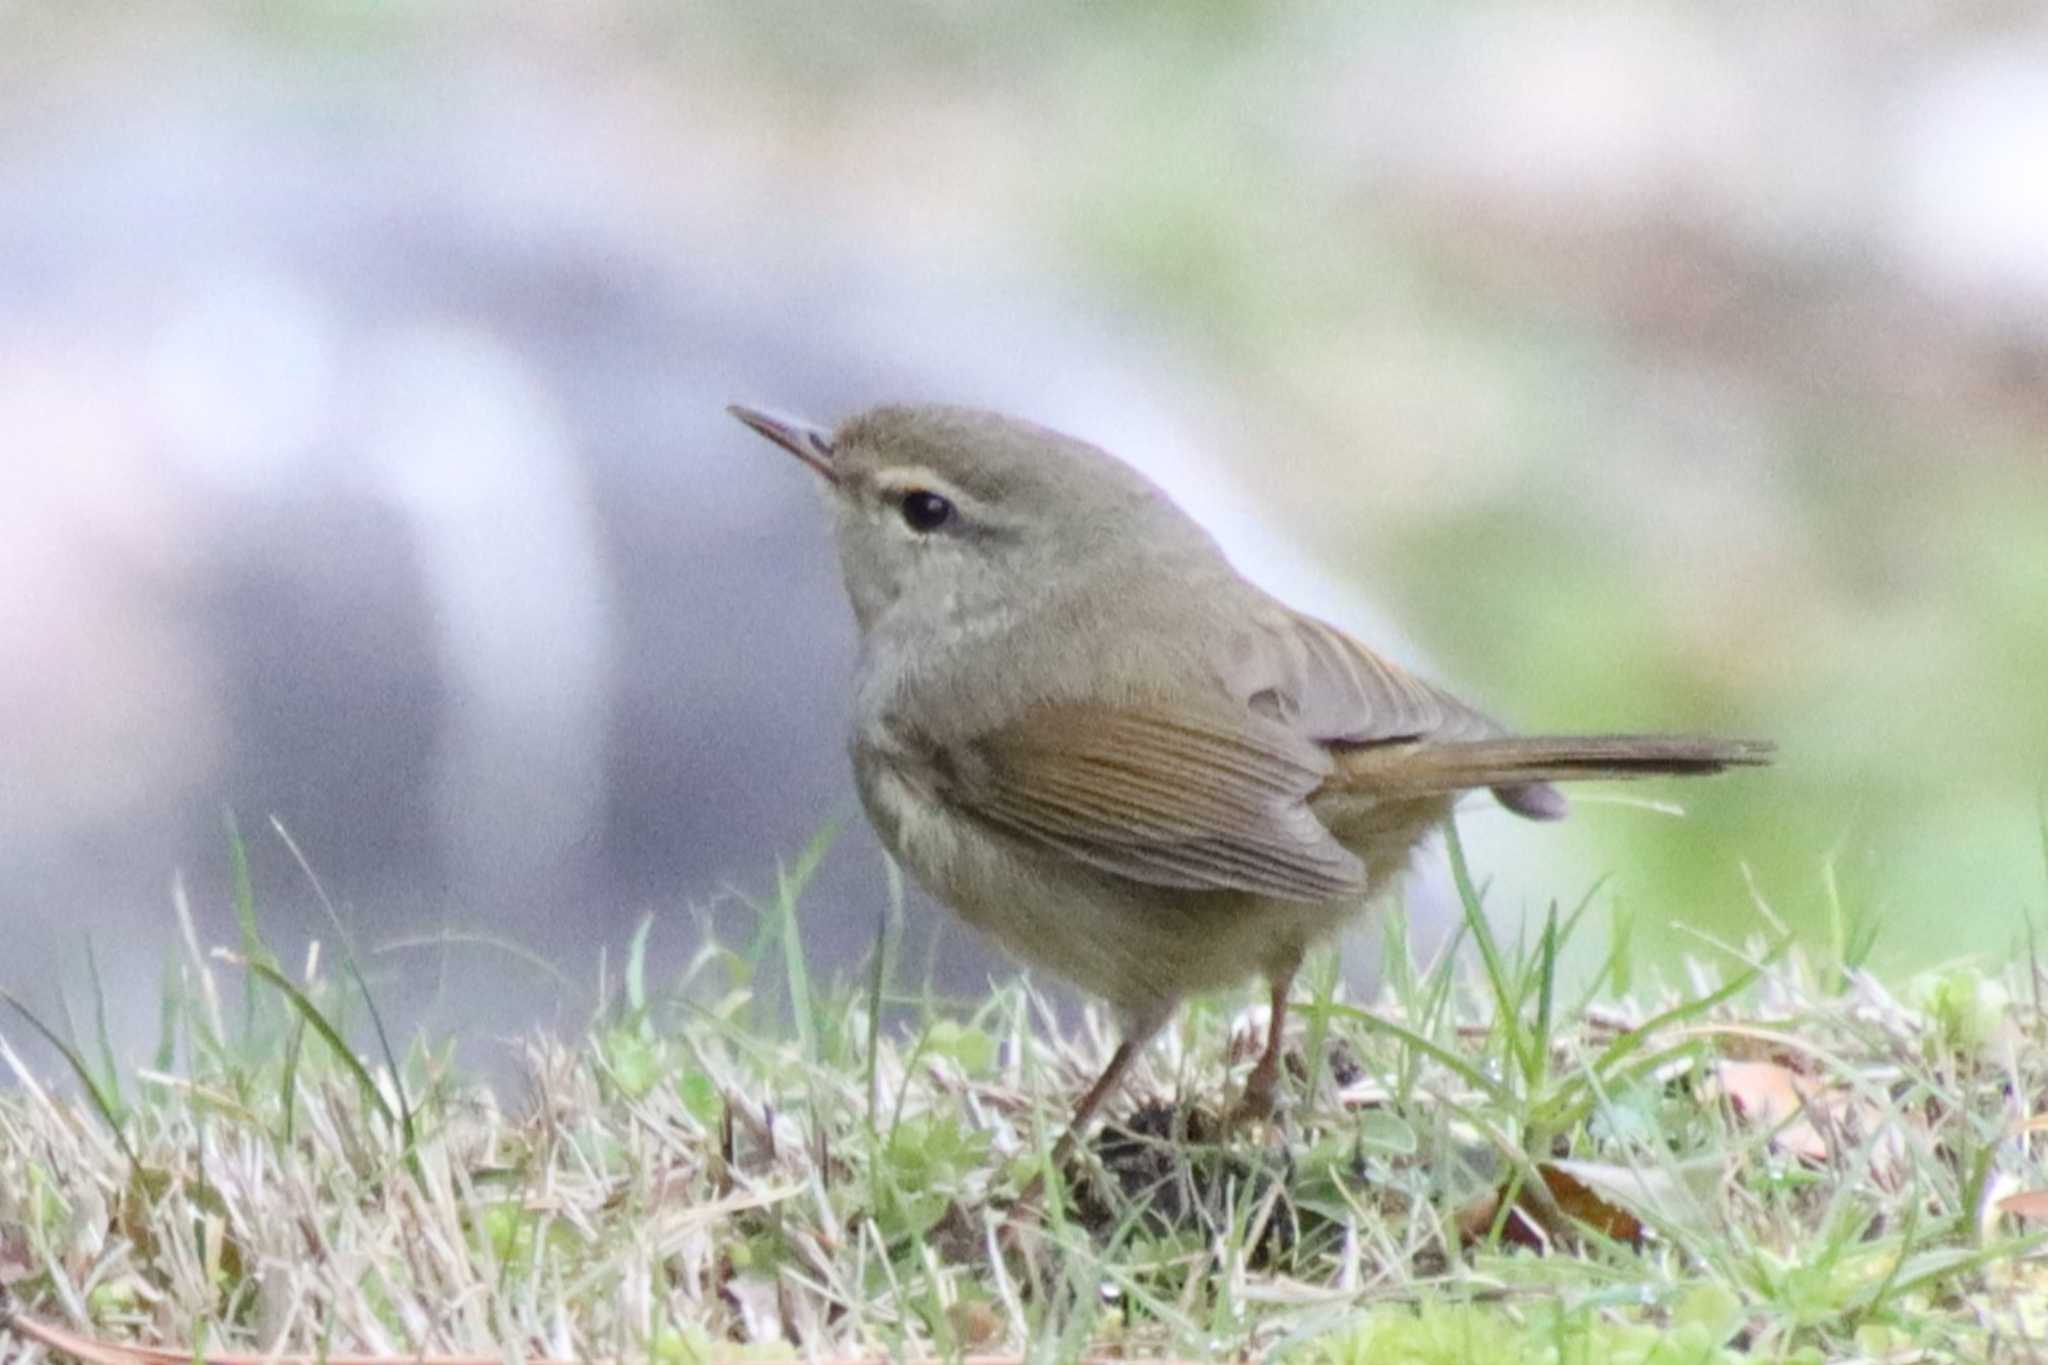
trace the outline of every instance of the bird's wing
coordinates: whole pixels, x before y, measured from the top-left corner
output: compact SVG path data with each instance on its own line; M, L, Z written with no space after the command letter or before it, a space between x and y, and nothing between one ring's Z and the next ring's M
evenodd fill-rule
M1247 892L1312 903L1363 890L1364 867L1310 812L1305 799L1335 771L1329 753L1291 730L1248 711L1222 706L1055 704L1029 708L1002 726L948 749L938 767L951 801L993 826L1119 877L1154 886Z
M1220 669L1226 688L1236 697L1323 745L1355 745L1428 738L1481 738L1503 733L1502 728L1478 711L1377 654L1343 632L1319 620L1274 604L1252 616L1240 636L1231 641Z
M1249 632L1232 646L1222 670L1226 686L1249 705L1324 746L1340 749L1399 742L1446 744L1498 738L1510 733L1491 717L1379 655L1335 627L1275 604L1254 616ZM1564 797L1543 783L1496 787L1495 795L1512 810L1534 818L1554 818L1564 813Z

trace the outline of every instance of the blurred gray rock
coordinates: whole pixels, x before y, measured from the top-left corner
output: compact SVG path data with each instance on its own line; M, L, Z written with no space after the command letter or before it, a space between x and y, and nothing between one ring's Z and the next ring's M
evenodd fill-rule
M1268 585L1363 629L1363 608L1259 526L1243 490L1193 456L1207 413L1182 365L1034 282L941 279L819 226L800 245L675 239L642 217L632 187L589 172L601 127L530 89L473 92L443 118L401 119L350 88L286 89L251 64L197 86L170 82L118 115L0 143L0 425L9 433L8 496L0 502L0 864L1 984L46 1004L95 943L121 1037L146 1040L156 1011L155 972L174 941L169 887L182 872L208 942L233 941L224 810L246 833L265 923L289 963L307 939L334 936L271 818L296 840L362 947L445 932L484 933L540 951L580 982L652 912L657 966L679 964L696 945L690 908L773 887L773 869L833 818L848 825L806 905L806 939L816 963L844 969L868 947L887 896L880 852L857 818L841 740L853 635L810 488L721 412L734 397L831 419L871 401L918 395L1003 406L1098 438L1174 487ZM390 998L479 1030L524 1028L554 998L548 981L504 955L466 946L373 959ZM972 990L995 964L966 930L951 929L934 949L941 985ZM916 905L905 960L919 962L936 916Z

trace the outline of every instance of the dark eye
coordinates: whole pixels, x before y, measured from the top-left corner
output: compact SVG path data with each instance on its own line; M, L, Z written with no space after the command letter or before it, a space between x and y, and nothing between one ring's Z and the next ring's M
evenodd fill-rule
M912 489L902 496L899 507L906 524L912 529L921 533L935 531L950 521L955 516L955 508L952 502L939 494L923 489Z

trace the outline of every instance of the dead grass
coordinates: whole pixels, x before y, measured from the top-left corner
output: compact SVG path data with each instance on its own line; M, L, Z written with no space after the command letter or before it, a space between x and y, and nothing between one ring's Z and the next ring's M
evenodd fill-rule
M2038 969L1941 971L1893 990L1844 963L1764 943L1690 967L1683 990L1566 998L1557 962L1575 921L1555 915L1526 951L1496 942L1474 910L1460 965L1397 969L1369 1010L1325 986L1301 1009L1291 1112L1266 1131L1228 1134L1216 1119L1248 1066L1264 1017L1204 1003L1142 1060L1109 1128L1058 1182L1028 1234L1007 1213L1113 1040L1095 1023L1068 1034L1024 985L956 1007L895 998L880 973L830 988L810 981L797 932L801 873L784 878L751 954L709 946L672 989L650 990L636 949L617 1002L583 1039L529 1042L523 1093L504 1100L460 1077L423 1041L397 1056L336 1023L361 992L347 970L286 973L265 955L251 915L235 955L188 953L166 1002L167 1043L156 1065L127 1074L74 1048L75 1076L54 1088L0 1039L18 1086L0 1097L0 1281L27 1323L219 1360L231 1352L643 1360L1145 1356L1343 1361L2047 1360L2048 1066ZM0 1353L43 1354L21 1331Z

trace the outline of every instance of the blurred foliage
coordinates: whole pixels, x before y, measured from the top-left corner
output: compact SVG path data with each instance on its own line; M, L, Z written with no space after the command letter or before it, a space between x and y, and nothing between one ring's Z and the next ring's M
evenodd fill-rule
M1335 571L1371 584L1442 666L1524 724L1561 728L1706 728L1778 738L1784 758L1771 774L1685 793L1689 821L1593 820L1591 834L1664 948L1688 946L1675 921L1734 939L1757 926L1742 867L1777 913L1818 940L1843 897L1882 920L1875 960L1897 966L1953 951L2011 949L2043 892L2014 869L2040 867L2040 792L2048 774L2048 689L2042 686L2048 531L2040 491L2048 418L2043 342L1915 289L1855 231L1882 203L1842 205L1837 238L1784 245L1685 182L1645 204L1519 196L1421 152L1402 160L1353 101L1410 64L1437 62L1489 22L1495 47L1546 31L1508 7L1063 3L1033 6L610 3L512 22L488 5L297 3L231 7L244 32L299 52L385 60L409 50L525 50L535 69L658 72L679 111L729 104L749 126L742 150L800 181L807 224L875 236L875 249L1023 256L1025 272L1062 276L1131 333L1168 337L1212 407L1199 415L1271 510ZM1707 8L1670 3L1638 11L1645 53L1668 31L1675 62L1703 50L1735 55L1723 77L1740 79L1743 35ZM1756 28L1788 54L1848 51L1862 21L1846 7L1802 29ZM1884 61L1982 35L1978 20L1911 5L1919 26ZM1815 101L1854 121L1858 74L1847 60L1811 74ZM1424 132L1459 115L1449 104L1405 114ZM1772 149L1740 145L1728 164L1764 164ZM1444 69L1475 82L1493 68L1477 59ZM200 29L222 16L171 7ZM1696 71L1626 73L1650 84Z

